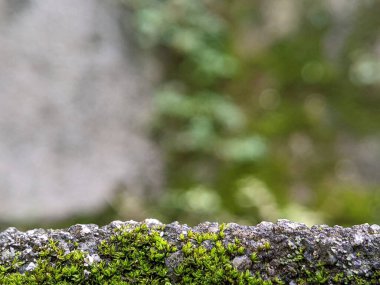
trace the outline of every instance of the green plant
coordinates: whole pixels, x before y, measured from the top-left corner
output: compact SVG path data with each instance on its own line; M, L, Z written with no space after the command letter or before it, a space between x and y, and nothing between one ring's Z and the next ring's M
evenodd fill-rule
M378 203L366 201L379 201L379 183L368 175L374 183L361 183L359 177L356 185L345 180L365 175L359 170L354 156L346 161L347 154L342 154L343 146L357 143L379 132L379 115L378 78L375 74L379 65L375 57L377 16L373 11L379 8L377 3L357 4L357 12L352 14L352 28L342 38L341 47L336 50L329 45L329 40L338 29L339 23L327 4L308 0L301 3L293 11L294 27L280 36L267 30L279 24L276 17L265 18L276 11L262 1L254 2L245 0L233 3L226 1L125 0L126 6L134 11L133 20L140 45L156 53L164 65L164 80L156 90L154 99L157 113L154 121L153 134L164 152L167 165L168 194L161 204L166 219L187 219L192 223L220 217L246 221L274 220L280 217L301 220L309 224L326 222L342 224L364 223L378 220ZM270 206L260 200L259 196L251 195L251 206L241 206L235 191L247 176L262 184L271 197ZM199 192L205 193L201 200L210 202L202 204L197 199ZM361 202L352 207L351 197L358 198ZM337 53L332 61L331 53Z

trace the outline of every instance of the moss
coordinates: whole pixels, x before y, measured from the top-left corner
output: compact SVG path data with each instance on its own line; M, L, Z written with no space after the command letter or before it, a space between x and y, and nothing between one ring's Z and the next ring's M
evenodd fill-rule
M123 227L115 230L114 234L100 243L95 254L91 254L80 250L77 243L70 244L71 250L67 251L56 240L51 240L44 246L38 249L36 262L32 264L32 269L27 269L28 264L16 257L12 262L0 264L0 284L12 284L162 284L166 285L175 284L285 284L289 282L280 272L269 279L259 272L251 272L252 266L244 270L237 269L233 264L234 259L246 256L249 263L255 265L266 262L261 254L267 254L271 249L271 244L265 241L261 247L252 252L245 247L238 238L231 242L225 241L224 225L215 233L198 233L189 231L178 236L178 240L171 243L164 237L164 226L149 227L144 224L137 226ZM303 259L304 248L300 247L295 252L286 262L298 265L296 271L299 278L295 281L299 284L370 284L379 284L379 274L374 275L371 280L354 275L346 277L342 272L332 273L325 264L316 264L314 269L303 264Z
M187 240L181 250L183 257L180 262L174 269L175 280L180 284L271 284L270 281L264 281L257 276L253 276L249 271L241 272L234 268L231 261L234 257L239 256L244 254L245 248L241 246L239 241L235 240L233 243L223 244L222 239L224 233L222 229L218 234L200 233L194 235L193 233L187 236Z

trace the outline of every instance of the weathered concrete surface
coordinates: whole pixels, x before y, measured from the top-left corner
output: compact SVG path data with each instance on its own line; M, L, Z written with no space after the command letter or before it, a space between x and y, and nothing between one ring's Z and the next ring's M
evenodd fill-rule
M146 127L152 113L151 102L151 82L149 75L151 65L142 54L134 48L128 15L122 14L116 1L90 0L44 1L30 0L26 1L0 0L0 221L53 219L62 218L79 212L84 213L104 206L107 200L112 198L113 189L125 186L130 193L144 197L159 191L162 179L159 152L148 138ZM128 26L122 30L121 20Z
M244 272L248 270L252 276L259 276L265 280L275 280L285 282L273 284L358 284L359 280L363 284L380 284L380 226L364 224L346 228L338 226L331 227L324 225L318 225L310 228L302 224L280 219L277 223L263 222L255 226L241 226L237 224L228 224L222 227L216 223L204 223L192 228L178 223L163 225L159 221L149 219L142 223L116 221L104 227L99 227L95 225L76 225L64 230L47 230L39 229L21 232L14 228L10 228L0 234L0 265L9 264L14 257L19 254L22 263L18 268L19 272L33 271L38 257L38 251L46 246L50 239L56 241L58 246L68 255L73 248L73 244L77 242L77 248L91 256L85 259L100 263L103 257L99 254L98 247L101 241L110 239L116 228L126 227L128 232L145 224L148 228L147 235L155 231L171 245L176 246L175 251L168 254L164 262L168 268L168 275L174 285L177 277L172 274L186 257L183 248L189 241L193 248L203 246L209 255L215 245L215 240L205 238L198 240L197 235L207 233L216 234L227 249L229 244L237 243L245 249L229 254L230 264L239 271ZM127 245L134 246L132 240ZM145 250L150 251L153 245ZM300 283L302 279L307 283Z

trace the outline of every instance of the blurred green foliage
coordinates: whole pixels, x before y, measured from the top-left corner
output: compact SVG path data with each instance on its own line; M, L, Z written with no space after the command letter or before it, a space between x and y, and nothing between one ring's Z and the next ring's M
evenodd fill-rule
M371 138L380 144L380 64L379 1L359 1L352 10L319 1L285 1L281 4L275 1L181 0L126 0L126 7L132 10L137 39L141 46L154 52L161 61L165 76L155 95L156 116L153 128L154 137L164 151L167 168L167 195L155 206L164 221L178 220L192 224L206 219L247 223L285 218L308 223L350 224L378 222L380 217L380 173L376 173L376 166L365 160L366 156L379 156L379 148L368 148L355 156L360 143ZM362 171L362 160L372 171Z

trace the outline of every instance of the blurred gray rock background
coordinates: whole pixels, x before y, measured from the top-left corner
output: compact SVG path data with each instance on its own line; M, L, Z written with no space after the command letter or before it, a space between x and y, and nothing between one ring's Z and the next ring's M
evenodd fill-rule
M35 0L0 0L0 220L5 221L21 220L58 219L81 213L91 212L104 206L112 197L115 189L122 187L132 196L149 197L156 195L160 189L162 179L159 153L147 136L147 124L152 113L151 103L152 65L133 45L133 36L128 34L128 29L121 29L121 11L115 2L96 0L39 1Z

